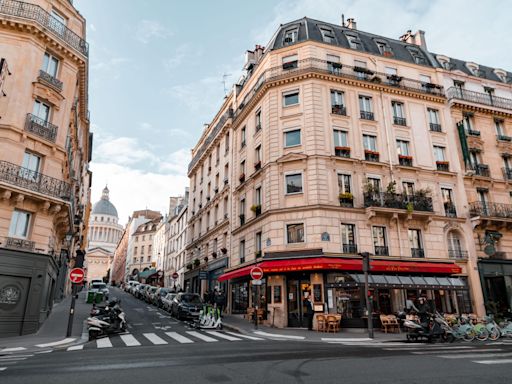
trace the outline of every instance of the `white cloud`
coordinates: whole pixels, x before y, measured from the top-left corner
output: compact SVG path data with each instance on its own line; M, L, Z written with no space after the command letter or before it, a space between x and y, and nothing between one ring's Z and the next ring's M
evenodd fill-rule
M96 30L96 29L95 25L91 23L92 24L88 24L88 26L90 30L90 31L95 32Z
M135 37L140 42L144 44L148 44L151 40L156 39L165 39L172 36L172 32L164 26L159 22L155 20L141 20L138 24Z
M158 158L147 148L139 142L139 139L127 137L119 137L117 138L109 138L101 140L99 145L95 149L95 159L101 162L107 162L120 165L133 165L138 163L157 162Z

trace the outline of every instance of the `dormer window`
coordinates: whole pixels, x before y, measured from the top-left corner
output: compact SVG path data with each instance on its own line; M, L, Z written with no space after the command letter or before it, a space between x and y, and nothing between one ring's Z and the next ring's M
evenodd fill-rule
M284 34L283 41L283 45L290 45L295 43L296 41L297 43L298 35L298 27L294 27L294 28L286 30Z
M452 63L450 62L450 58L446 56L440 55L436 56L436 57L438 61L443 68L447 70L451 70L453 67Z
M362 50L362 45L360 40L359 39L358 37L359 36L346 34L347 35L345 35L348 41L349 45L351 49L360 50Z
M377 41L376 43L379 50L380 54L386 57L392 57L393 55L393 53L387 42L381 41Z
M500 80L501 81L505 83L507 82L507 72L503 70L499 69L494 69L494 72L495 74Z
M321 26L320 31L322 35L323 42L333 44L331 43L336 43L336 39L334 33L332 29L324 27L322 27Z
M416 64L418 64L422 65L426 64L426 61L422 53L420 53L420 51L416 49L411 47L407 47L407 48L413 59Z
M480 74L480 72L478 64L474 63L466 63L466 66L468 70L469 70L471 74L475 76L479 76Z

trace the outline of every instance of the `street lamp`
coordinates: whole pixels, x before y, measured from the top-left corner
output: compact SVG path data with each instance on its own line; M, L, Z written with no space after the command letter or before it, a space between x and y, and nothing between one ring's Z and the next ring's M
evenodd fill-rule
M368 314L367 321L368 337L374 339L373 326L373 307L372 298L370 294L369 287L369 272L371 268L370 265L370 252L362 252L358 255L362 257L362 267L364 275L365 283L365 303Z

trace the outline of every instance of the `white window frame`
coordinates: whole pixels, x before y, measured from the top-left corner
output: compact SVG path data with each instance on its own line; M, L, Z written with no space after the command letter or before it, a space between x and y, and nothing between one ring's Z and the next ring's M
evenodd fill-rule
M392 103L393 117L404 118L405 118L405 112L404 103L399 101L393 101L392 100L391 105Z
M359 95L359 107L361 112L368 112L373 113L372 97L371 96L363 95Z
M387 227L382 225L372 225L372 242L374 247L377 246L385 246L390 247L388 246L387 231ZM383 243L385 244L376 244L376 239L374 235L374 229L376 228L383 228Z
M44 102L40 100L36 99L34 102L33 111L33 115L42 120L46 122L49 122L51 118L51 114L52 110L51 105ZM41 116L41 110L42 106L46 107L47 109L47 113L45 117Z
M60 63L60 59L56 57L48 52L45 52L43 58L43 62L41 68L44 72L50 75L56 79L58 71ZM56 67L52 68L52 64L56 65L54 66Z
M446 161L446 147L439 145L433 145L433 149L435 161ZM437 156L440 155L442 156Z
M366 150L377 152L378 152L377 137L376 135L372 134L363 133L362 137L363 141L363 149ZM368 144L372 143L374 144L374 148L373 149L371 144L367 148L367 142ZM366 139L369 138L368 140Z
M284 175L284 191L286 196L293 195L303 194L304 192L304 175L302 171L289 171L291 172L286 172ZM287 177L290 176L297 175L300 174L301 178L301 191L299 192L288 192L287 185Z
M338 106L343 107L345 106L344 93L345 92L335 89L331 89L330 91L331 107Z
M439 110L434 108L430 108L430 106L427 110L429 117L429 123L441 125L440 121Z
M356 233L357 233L356 229L356 225L353 223L342 222L341 224L340 222L340 242L343 250L343 245L357 245L357 238ZM344 226L352 226L353 236L354 243L350 243L349 238L348 240L349 235L347 230L347 233L344 233Z
M282 93L282 100L283 106L284 108L299 105L300 103L300 90L298 89L293 90L287 91ZM290 104L286 104L286 97L289 96L294 95L297 94L297 103Z
M22 239L26 239L29 237L30 227L32 219L32 213L27 211L15 209L12 214L9 226L9 237L17 238ZM22 223L19 219L23 219ZM20 228L21 225L24 228ZM23 214L24 218L21 217Z
M348 135L348 131L335 127L333 129L333 136L334 146L337 147L339 146L344 147L349 147ZM338 146L336 142L336 141L338 141ZM345 141L344 143L342 142Z
M402 139L398 138L400 139L396 139L396 146L398 154L404 156L410 156L410 142L407 140Z
M352 179L353 179L351 174L342 172L337 172L337 176L338 192L341 193L352 193ZM347 186L345 181L345 177L349 177L348 189L347 191ZM342 177L341 179L342 181L340 186L340 176Z
M302 145L302 135L301 128L293 127L295 128L289 128L285 130L283 130L283 144L284 148L288 148L297 147ZM299 144L287 145L287 134L294 132L295 132L298 131L299 133Z

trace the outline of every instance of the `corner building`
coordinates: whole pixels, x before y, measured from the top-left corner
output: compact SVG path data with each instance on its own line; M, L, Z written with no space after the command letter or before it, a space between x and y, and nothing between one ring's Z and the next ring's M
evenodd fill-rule
M16 335L36 332L51 311L54 301L60 300L68 289L67 269L75 263L75 250L85 251L87 244L87 224L89 219L91 174L88 167L92 151L92 135L89 129L88 96L88 45L85 40L86 21L68 0L36 0L27 2L10 0L1 0L0 5L0 335Z
M473 243L466 240L463 246L455 248L450 239L454 236L467 237L472 230L467 218L468 208L457 151L448 150L457 146L457 132L451 128L451 118L442 81L434 59L426 49L423 32L405 34L398 41L358 31L352 19L346 27L304 18L280 27L266 48L258 46L247 54L246 75L225 102L232 107L230 156L224 168L229 170L229 266L218 280L229 283L229 308L232 313L243 313L256 304L257 296L248 274L255 264L263 269L265 277L259 292L260 305L267 309L268 321L279 327L305 326L303 300L307 292L312 295L316 311L342 314L342 326L363 326L365 321L364 294L360 251L373 253L371 288L376 316L403 310L407 300L426 295L441 311L458 313L479 310L481 293L469 289L478 279ZM207 213L199 215L196 221L209 223ZM199 187L199 204L203 204L204 189ZM189 209L197 211L194 201Z

